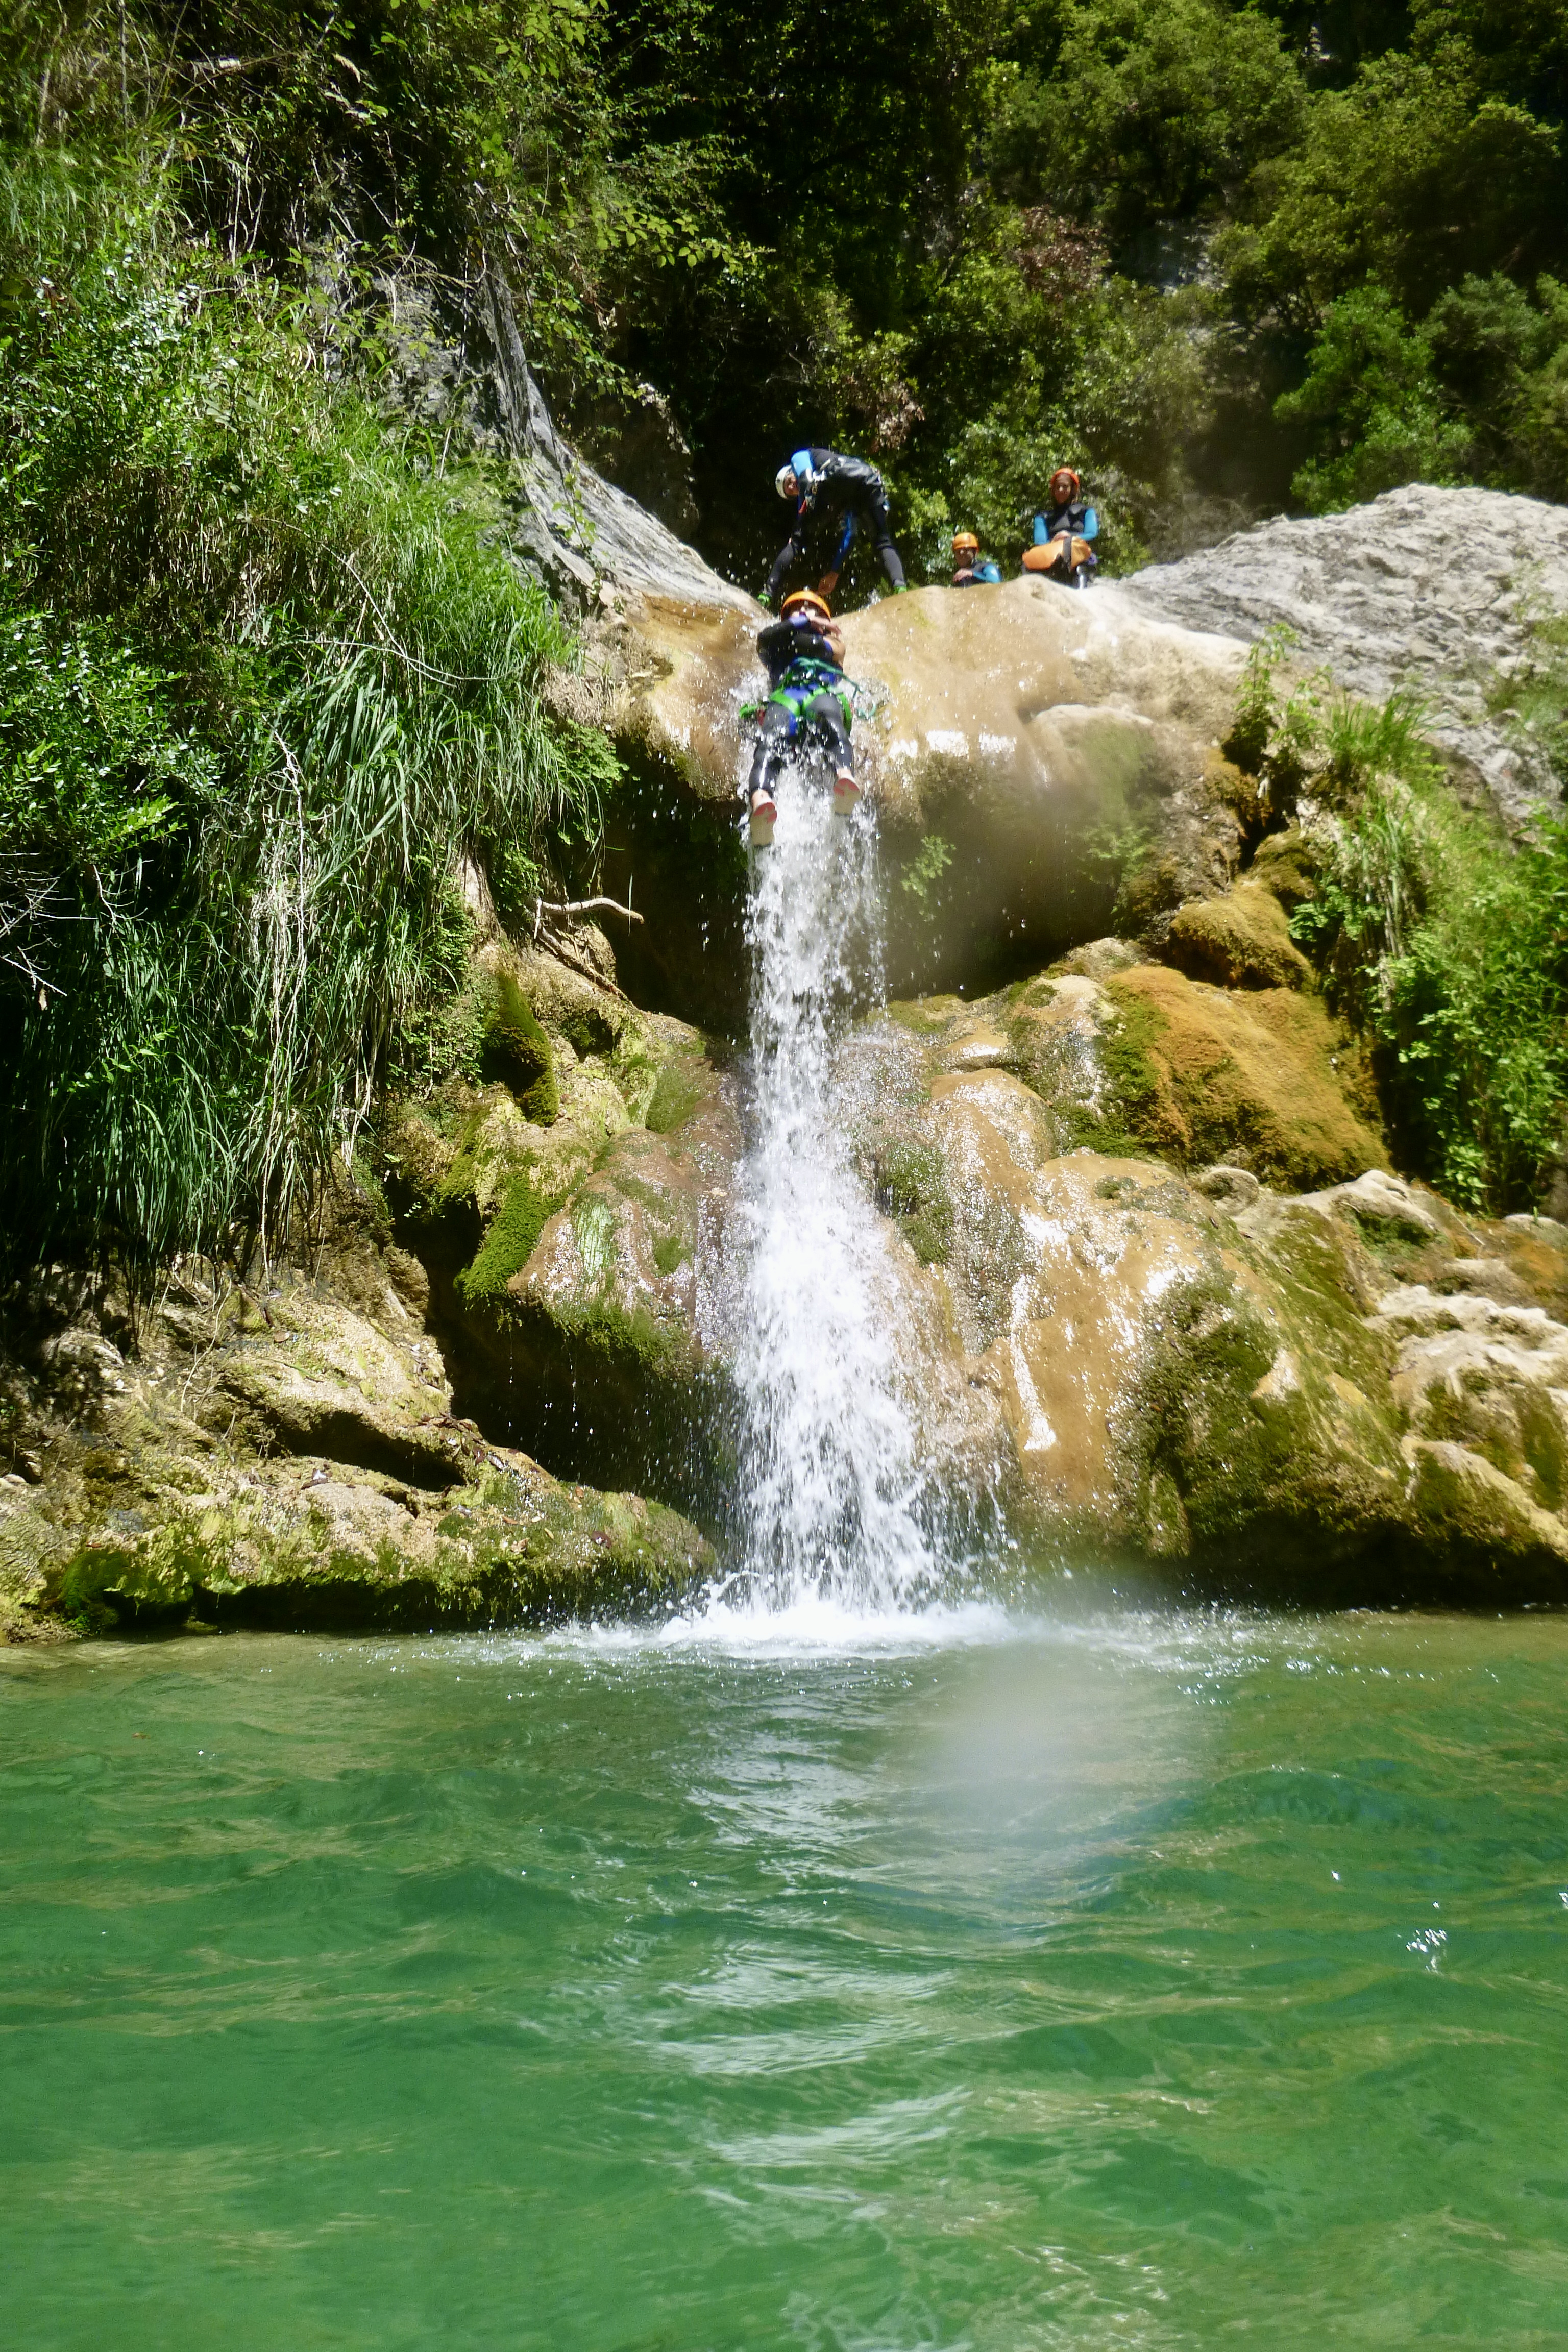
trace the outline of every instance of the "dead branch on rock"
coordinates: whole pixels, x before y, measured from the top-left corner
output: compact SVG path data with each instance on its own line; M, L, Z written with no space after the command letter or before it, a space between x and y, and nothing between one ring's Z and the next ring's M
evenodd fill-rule
M595 897L582 900L557 904L537 900L534 935L537 940L543 917L576 917L600 909L617 912L632 923L641 924L645 919L641 913L634 911L631 907L606 897Z

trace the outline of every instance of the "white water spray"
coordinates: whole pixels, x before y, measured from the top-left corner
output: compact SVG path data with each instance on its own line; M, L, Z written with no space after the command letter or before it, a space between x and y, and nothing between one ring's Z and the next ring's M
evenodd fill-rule
M747 924L752 954L752 1125L739 1200L746 1243L736 1374L742 1403L741 1490L744 1549L752 1595L777 1609L822 1600L870 1611L900 1610L931 1595L939 1582L916 1442L893 1339L900 1311L879 1219L852 1167L834 1078L835 1027L852 1001L880 992L881 940L875 818L864 803L851 821L834 817L829 794L801 775L782 777L774 845L758 856Z

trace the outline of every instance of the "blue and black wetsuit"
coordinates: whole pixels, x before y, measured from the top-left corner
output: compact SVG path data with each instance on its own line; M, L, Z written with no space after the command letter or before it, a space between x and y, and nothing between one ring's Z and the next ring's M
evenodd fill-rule
M1092 543L1099 534L1099 518L1094 506L1080 498L1061 505L1050 505L1034 516L1033 530L1034 544L1043 546L1064 535L1090 543L1089 565L1097 567L1098 560L1092 551Z
M850 738L853 712L851 694L832 643L806 619L776 621L760 633L757 651L769 677L770 691L760 713L760 733L747 789L748 796L772 784L776 772L805 728L816 727L826 739L837 770L854 771Z
M866 524L892 587L905 586L904 570L891 534L886 490L877 469L863 460L815 447L795 452L791 461L800 487L794 529L772 567L765 593L775 600L791 568L804 558L809 524L819 512L842 517L842 530L830 570L840 571L858 525Z

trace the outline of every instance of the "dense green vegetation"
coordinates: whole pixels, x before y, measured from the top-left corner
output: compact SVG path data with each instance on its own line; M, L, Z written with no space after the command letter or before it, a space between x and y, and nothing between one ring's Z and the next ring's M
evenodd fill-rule
M1304 820L1304 854L1317 886L1291 919L1294 938L1317 961L1329 996L1371 1043L1385 1119L1401 1165L1424 1172L1455 1201L1499 1213L1533 1204L1562 1150L1568 1086L1568 821L1542 817L1523 843L1510 842L1493 817L1461 805L1422 733L1420 709L1399 696L1374 710L1310 679L1283 697L1275 682L1288 632L1255 648L1229 749L1258 779L1268 823ZM1533 689L1563 698L1561 623L1544 632L1538 663L1513 691L1527 708Z
M422 256L461 316L483 254L501 263L517 289L527 343L562 414L637 488L680 514L712 555L751 577L778 530L766 487L781 454L808 436L874 454L895 485L900 531L933 571L958 520L1006 551L1053 459L1081 463L1100 490L1113 561L1176 549L1258 507L1342 505L1405 479L1477 479L1561 497L1568 486L1568 0L867 0L854 10L803 0L245 0L237 6L12 0L11 134L107 146L158 136L186 213L230 256L328 260Z
M489 541L487 483L437 478L349 382L331 380L322 339L303 299L182 233L155 173L133 191L48 157L16 159L4 175L6 363L0 479L0 940L14 1028L0 1066L0 1171L13 1254L106 1240L143 1257L213 1241L236 1222L274 1229L334 1153L349 1153L408 1017L459 971L467 920L454 887L454 853L472 851L515 899L564 835L591 826L613 766L601 739L544 719L539 681L573 651L553 607Z
M386 289L417 279L444 334L467 334L486 269L504 277L556 409L586 446L740 576L755 579L779 532L772 469L804 437L863 450L885 467L914 574L936 576L961 520L1006 554L1053 461L1081 464L1100 497L1112 565L1207 538L1259 506L1335 507L1412 478L1568 491L1568 0L781 0L767 13L723 0L0 0L0 956L19 1021L0 1068L10 1248L24 1255L105 1239L148 1255L276 1223L356 1129L462 961L455 860L472 851L511 903L593 833L613 766L602 740L547 713L542 686L574 656L569 627L502 551L505 482L473 445L434 436L398 398ZM1528 1190L1563 1094L1555 835L1513 859L1402 756L1372 762L1315 914L1314 946L1392 1055L1408 1156L1476 1198ZM1510 690L1562 712L1557 654Z

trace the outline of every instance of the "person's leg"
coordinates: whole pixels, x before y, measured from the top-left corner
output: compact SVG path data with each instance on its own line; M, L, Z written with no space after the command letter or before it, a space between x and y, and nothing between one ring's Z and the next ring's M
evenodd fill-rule
M889 513L885 493L879 489L871 497L869 520L873 541L890 583L895 590L905 588L906 581L900 557L892 538Z
M826 690L813 698L805 717L826 736L836 768L835 807L838 814L849 814L860 797L854 772L850 729L837 695Z
M747 788L751 841L753 846L771 845L777 812L772 786L794 730L790 712L771 701L763 707L759 722L759 733Z

